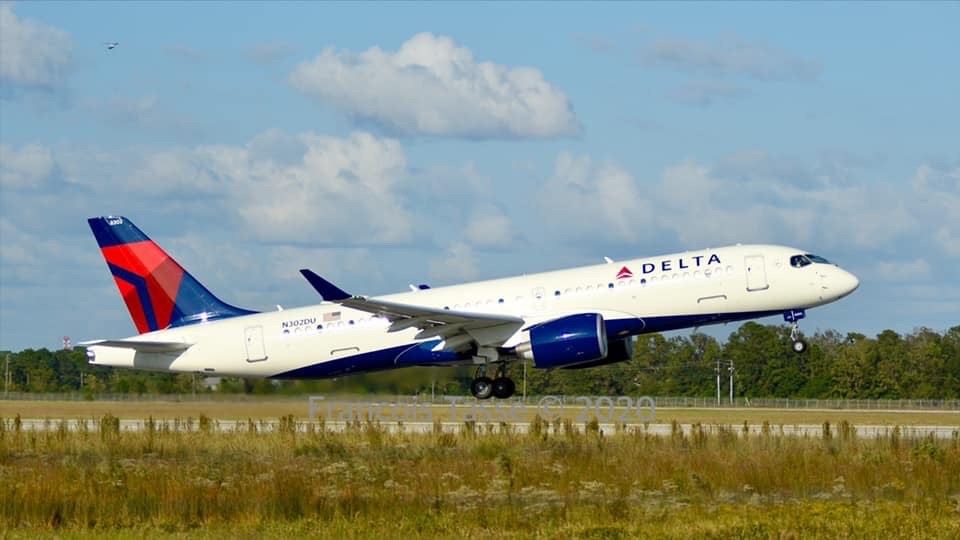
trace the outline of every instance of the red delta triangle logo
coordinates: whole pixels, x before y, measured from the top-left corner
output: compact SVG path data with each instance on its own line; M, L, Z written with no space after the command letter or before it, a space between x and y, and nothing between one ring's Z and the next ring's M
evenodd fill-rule
M616 279L621 279L632 278L633 274L627 266L623 266L616 275Z

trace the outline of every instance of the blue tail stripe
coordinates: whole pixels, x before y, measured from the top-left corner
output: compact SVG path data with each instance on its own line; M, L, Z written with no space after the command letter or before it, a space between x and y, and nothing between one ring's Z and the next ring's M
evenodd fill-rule
M151 331L159 330L158 325L147 287L145 278L112 264L107 263L112 275L129 283L135 287L139 300L144 311L146 320Z

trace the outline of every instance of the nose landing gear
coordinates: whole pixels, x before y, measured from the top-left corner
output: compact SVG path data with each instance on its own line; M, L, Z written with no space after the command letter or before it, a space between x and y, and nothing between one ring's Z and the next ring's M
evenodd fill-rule
M792 342L791 348L795 353L800 354L807 350L807 343L800 337L799 320L805 318L805 310L801 309L794 309L783 313L784 320L791 323L791 333L790 337Z
M487 366L480 366L477 370L476 375L471 384L471 393L476 399L483 400L493 397L500 399L507 399L513 396L515 392L516 386L513 380L506 376L505 362L498 364L494 380L486 375L487 370Z

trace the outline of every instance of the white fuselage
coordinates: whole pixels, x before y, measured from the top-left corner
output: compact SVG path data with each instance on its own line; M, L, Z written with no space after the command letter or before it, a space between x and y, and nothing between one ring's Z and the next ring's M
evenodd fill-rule
M775 245L740 245L674 254L395 294L378 298L394 302L471 313L509 315L522 318L527 324L501 343L507 349L528 340L528 325L576 313L601 313L611 338L753 318L822 305L845 297L859 285L855 276L833 264L791 265L790 258L805 251ZM397 360L402 352L430 339L416 340L417 328L388 332L390 321L328 301L312 306L249 315L142 334L129 340L150 340L193 344L181 353L158 353L108 346L91 346L93 364L178 372L197 372L223 376L295 378L325 377L409 365Z

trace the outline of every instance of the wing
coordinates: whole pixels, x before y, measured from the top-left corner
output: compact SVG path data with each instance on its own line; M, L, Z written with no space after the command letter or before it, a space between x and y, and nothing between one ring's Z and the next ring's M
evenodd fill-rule
M479 346L499 346L519 330L524 324L524 319L507 315L464 312L419 305L407 304L393 302L349 294L308 269L299 270L321 296L325 300L388 319L391 323L388 332L394 332L416 327L419 331L414 338L419 339L442 337L446 342L463 341L451 339L459 335L466 335Z

